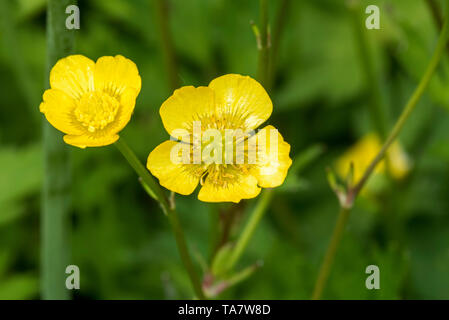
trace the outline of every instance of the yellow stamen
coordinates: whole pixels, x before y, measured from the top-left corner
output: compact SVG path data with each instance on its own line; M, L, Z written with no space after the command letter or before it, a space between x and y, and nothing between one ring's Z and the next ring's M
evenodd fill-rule
M86 92L78 102L78 104L74 111L75 116L82 126L86 127L89 132L94 133L95 131L104 129L109 124L114 121L120 105L117 99L105 93L99 92Z

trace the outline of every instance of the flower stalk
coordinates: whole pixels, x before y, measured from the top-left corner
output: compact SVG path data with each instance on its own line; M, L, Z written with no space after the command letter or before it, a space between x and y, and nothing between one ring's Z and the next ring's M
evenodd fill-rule
M350 184L343 188L338 188L339 192L337 194L341 207L337 222L321 267L319 273L312 296L312 299L316 300L320 299L328 278L342 235L355 200L358 195L374 171L376 167L386 154L389 148L398 136L426 89L443 55L447 42L449 34L449 1L446 0L445 22L432 57L418 85L405 106L401 114L380 150L365 171L361 179L354 185ZM347 190L342 194L338 194L342 192L341 190Z
M279 54L282 36L285 29L285 25L287 21L288 12L289 12L291 4L291 0L281 0L281 4L274 22L274 25L271 40L271 49L269 65L269 74L267 86L268 90L270 91L273 85L276 75L276 70Z
M263 191L259 198L255 207L252 211L250 217L241 234L232 252L228 261L226 270L232 270L236 263L239 259L247 246L257 226L267 210L273 196L273 190L267 190L269 189Z
M262 85L267 89L269 75L270 57L270 50L271 44L269 28L268 21L268 0L260 0L260 29L256 36L258 44L258 52L259 50L258 63L257 78Z
M257 78L262 85L267 88L270 68L269 52L270 46L268 20L268 0L260 0L259 4L260 10L260 29L256 24L252 23L252 28L256 38L257 44L257 48L259 53L258 58ZM233 249L229 259L224 270L232 270L245 249L257 226L263 216L271 201L272 195L272 190L264 190L259 198L257 203L250 215L250 217Z
M312 296L312 300L317 300L320 298L324 288L333 263L334 258L336 254L341 238L349 216L350 210L349 208L341 207L338 216L335 228L334 229L329 246L327 250L321 267L319 273Z
M225 269L227 271L232 271L238 261L246 248L256 229L259 223L270 206L272 200L275 192L273 189L268 189L263 191L251 213L249 218L233 249ZM290 169L290 176L299 175L302 171L302 170L315 160L323 153L324 149L322 145L313 145L298 155L295 158Z
M359 51L359 55L361 62L362 69L366 78L366 83L369 88L370 104L370 112L374 128L382 139L386 139L388 132L388 124L387 117L385 113L386 108L382 97L381 80L378 72L376 71L374 58L369 46L367 30L364 25L365 21L365 17L363 13L359 2L355 2L350 5L351 10L355 36Z
M68 263L70 249L68 244L69 222L69 213L71 205L70 193L71 179L71 170L69 149L62 141L61 134L46 121L43 122L44 174L41 217L41 293L43 299L56 299L61 300L70 298L69 292L65 287L65 269ZM47 7L47 46L48 50L47 63L47 74L58 59L68 55L73 51L74 43L74 32L65 28L65 8L74 2L70 0L49 0Z
M284 26L284 22L290 0L283 0L278 15L275 31L276 39L274 38L275 52L271 52L271 37L268 19L268 0L260 0L259 4L260 10L260 16L259 18L260 28L252 22L252 28L256 38L259 55L258 60L257 78L260 82L268 91L271 89L275 68L273 57L276 58L278 53L280 40ZM258 200L250 215L249 219L238 239L236 244L233 249L229 260L225 270L232 270L246 248L257 226L270 205L273 195L273 190L264 190ZM291 171L294 171L292 166ZM295 165L296 160L293 165Z
M176 58L172 37L169 26L169 9L167 0L155 0L156 10L156 18L158 26L163 56L168 76L168 82L171 90L175 90L179 87L178 68Z
M190 256L183 230L179 220L178 214L161 188L140 161L135 154L126 143L122 137L115 144L115 145L138 175L142 184L149 195L157 200L161 207L163 212L167 216L174 234L179 252L184 265L187 271L193 286L196 296L200 299L206 299L202 289L201 281L196 271Z

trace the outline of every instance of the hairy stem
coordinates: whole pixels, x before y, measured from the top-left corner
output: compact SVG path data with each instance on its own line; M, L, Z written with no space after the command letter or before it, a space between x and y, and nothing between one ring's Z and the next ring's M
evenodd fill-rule
M269 37L268 16L268 0L260 0L260 38L258 50L259 50L258 65L257 77L260 83L267 88L268 83L269 71L269 51L271 45Z
M176 90L179 86L178 70L175 52L172 37L169 26L169 9L167 0L156 0L156 18L159 30L162 51L166 68L168 75L169 86L171 90Z
M267 85L268 90L272 90L271 89L276 76L277 64L280 48L281 41L286 22L291 2L291 0L282 0L280 6L279 10L275 19L273 31L271 39L272 43L271 48L271 54L269 64L269 74L268 78Z
M263 190L262 194L259 198L255 207L252 211L249 219L238 239L236 244L228 261L227 270L232 270L238 260L244 251L256 228L267 209L271 201L273 194L273 190Z
M412 112L415 108L418 102L425 91L442 57L447 42L449 31L449 21L447 13L446 15L446 19L437 44L436 48L424 74L419 83L406 105L404 109L381 149L366 170L363 176L354 188L354 197L356 197L371 175L377 165L384 157L388 149L395 140ZM449 12L449 9L445 11Z
M351 209L356 198L370 177L378 163L383 159L388 149L395 140L426 89L441 59L447 43L449 32L449 1L446 0L446 5L445 22L433 55L417 87L413 93L378 154L375 157L365 171L362 177L356 185L348 190L346 197L346 203L342 205L335 230L328 249L319 272L312 298L313 299L320 299L322 293L325 287L341 237L341 233L345 226Z
M236 264L246 248L257 226L270 205L273 197L274 190L269 189L263 190L261 196L259 197L255 206L250 214L250 217L238 239L236 244L233 249L231 256L226 267L226 270L230 271ZM295 158L289 171L289 176L294 176L300 174L304 169L307 166L319 157L322 153L324 149L322 145L313 145L301 153Z
M382 139L386 139L388 132L388 125L387 118L385 114L385 106L382 98L381 81L378 73L375 68L374 58L370 49L367 36L367 30L364 25L364 21L365 17L361 10L360 4L354 4L352 8L352 17L355 35L359 50L359 55L361 60L361 64L366 78L366 83L370 90L369 92L370 96L370 110L371 116L375 130L377 131Z
M340 241L350 212L349 208L341 208L339 213L335 227L328 247L322 264L319 273L312 296L312 300L318 300L321 296L323 290L327 281L337 250Z
M68 265L70 250L68 243L69 223L69 213L71 205L70 193L71 181L71 170L69 148L64 144L61 133L52 127L48 122L44 120L43 127L44 175L41 221L41 280L42 299L69 299L70 295L65 286L65 269ZM57 61L73 52L74 42L74 32L65 28L65 8L74 2L70 0L49 0L47 8L47 46L48 50L47 63L47 74L49 75L51 68Z
M206 299L203 292L200 279L196 271L189 253L184 233L177 213L174 207L170 205L169 201L165 194L159 185L150 174L137 157L121 137L115 144L118 149L122 154L140 178L145 187L144 189L148 192L151 197L155 197L159 203L163 211L167 216L174 234L176 242L181 258L191 280L195 293L199 299Z

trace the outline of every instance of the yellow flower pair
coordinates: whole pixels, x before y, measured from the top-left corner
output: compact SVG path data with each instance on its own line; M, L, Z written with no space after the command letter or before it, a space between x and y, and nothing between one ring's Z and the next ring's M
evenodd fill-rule
M45 91L40 110L55 128L65 133L64 142L81 148L108 145L117 141L119 131L123 129L129 121L133 112L136 100L141 88L141 80L136 65L131 61L121 56L99 58L96 63L81 55L75 55L59 60L50 72L50 89ZM227 164L204 162L188 164L172 162L171 153L175 144L188 142L166 141L155 148L148 157L147 166L151 173L159 179L160 184L170 190L184 195L191 194L200 182L202 186L198 196L200 200L210 202L238 202L242 199L255 198L263 188L273 188L282 184L291 164L290 147L277 132L275 140L265 133L273 130L273 126L267 126L248 139L255 139L263 141L263 146L258 145L256 163ZM272 110L272 103L270 97L259 83L249 77L233 74L229 74L215 79L206 87L182 87L164 102L160 109L160 114L165 128L169 134L180 128L192 134L194 121L201 122L201 131L212 128L222 131L226 129L241 130L246 133L253 131L270 117ZM277 142L277 152L275 157L269 146ZM264 140L261 136L269 136Z

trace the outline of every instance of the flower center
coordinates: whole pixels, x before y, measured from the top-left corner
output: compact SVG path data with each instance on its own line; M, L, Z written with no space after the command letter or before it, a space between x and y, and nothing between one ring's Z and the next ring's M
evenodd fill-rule
M230 184L234 183L241 175L247 175L252 165L237 165L215 164L210 164L206 170L203 174L200 179L200 184L204 185L205 180L207 177L208 182L221 187L226 188Z
M228 130L207 129L202 135L200 143L194 141L193 153L197 152L199 154L197 158L201 155L201 162L205 164L209 164L213 163L218 164L242 164L248 161L247 147L249 147L248 142L244 142L249 136L245 134L240 130L226 129Z
M92 92L86 92L78 102L78 104L74 111L75 116L82 126L86 127L88 131L92 133L98 130L102 130L110 123L114 121L120 105L116 98L104 93Z

